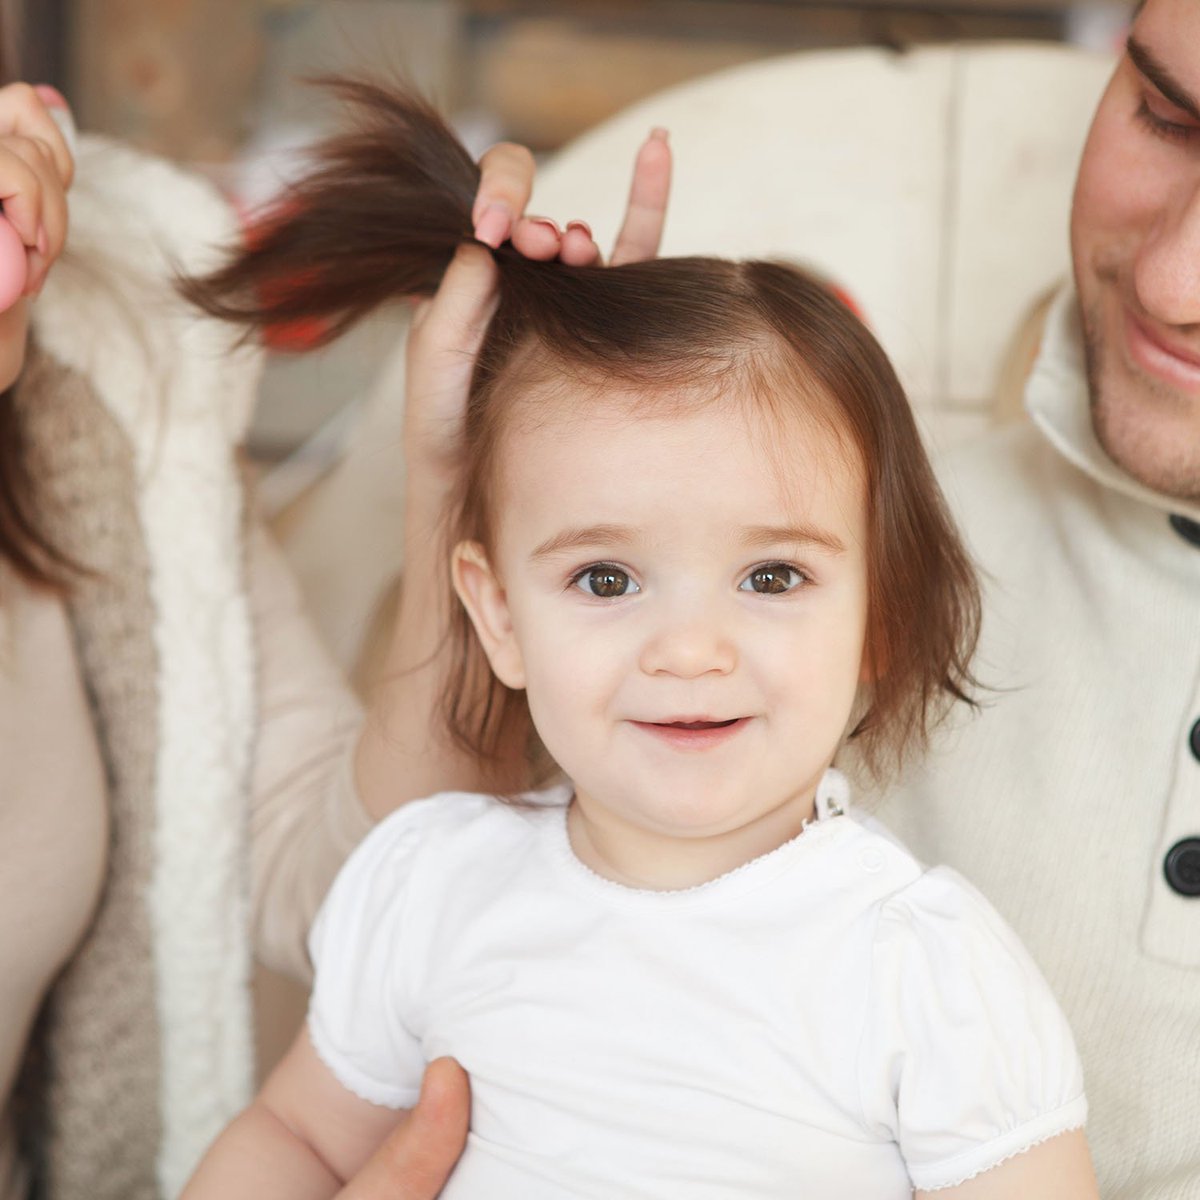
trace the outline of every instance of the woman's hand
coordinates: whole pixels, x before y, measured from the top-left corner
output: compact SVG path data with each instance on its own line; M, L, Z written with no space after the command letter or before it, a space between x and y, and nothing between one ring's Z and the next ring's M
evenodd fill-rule
M18 83L0 89L0 199L5 217L26 249L27 276L22 299L0 314L0 391L13 383L23 367L28 327L27 297L38 295L65 242L67 230L67 191L73 178L74 162L63 134L48 110L67 105L54 89Z
M404 437L405 462L404 575L396 617L355 759L356 785L368 811L378 819L406 800L444 790L518 789L524 782L513 775L519 764L501 764L496 778L485 777L478 762L446 738L442 718L444 696L453 683L447 631L450 599L446 584L444 522L458 479L459 457L471 372L497 301L497 268L484 246L467 244L459 249L434 297L416 309L408 342ZM585 266L600 262L600 253L586 225L572 221L562 231L553 221L522 215L534 182L534 157L522 147L504 143L487 152L481 163L481 182L473 213L477 240L495 248L507 240L528 257ZM654 256L660 240L670 180L670 153L664 132L656 130L638 152L627 213L611 259L615 265Z
M466 1074L454 1060L444 1057L433 1062L427 1069L418 1103L358 1174L338 1194L337 1200L435 1200L461 1155L466 1139L469 1120L469 1085Z
M482 247L466 245L457 253L436 296L417 309L409 339L405 444L409 472L420 496L426 482L436 498L452 481L472 367L496 303L497 270L493 261ZM563 229L549 219L523 215L533 187L535 166L532 154L522 146L503 142L481 158L481 181L473 212L477 239L495 249L508 239L524 256L541 261L557 258L572 265L585 266L600 263L601 254L586 223L571 220ZM613 265L654 257L661 239L670 182L671 159L665 131L656 128L638 152L626 215L610 260Z

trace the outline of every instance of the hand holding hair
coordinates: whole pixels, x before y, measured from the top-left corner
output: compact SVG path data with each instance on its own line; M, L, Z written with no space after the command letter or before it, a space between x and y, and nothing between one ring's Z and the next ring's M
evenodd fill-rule
M536 167L533 157L525 147L501 142L486 152L480 162L481 180L472 214L477 239L494 248L508 238L525 257L541 261L557 258L570 265L585 266L601 262L600 251L584 221L569 221L564 230L547 218L512 215L524 212L531 195ZM656 257L664 224L671 177L671 156L666 129L654 128L637 153L625 217L609 261L613 266Z

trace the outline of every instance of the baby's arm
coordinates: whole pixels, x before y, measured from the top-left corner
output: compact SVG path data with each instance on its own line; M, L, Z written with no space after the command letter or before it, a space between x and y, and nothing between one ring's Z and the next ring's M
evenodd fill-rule
M318 1057L305 1027L251 1104L226 1129L210 1149L180 1200L236 1200L240 1197L256 1200L329 1200L359 1171L404 1115L405 1111L378 1106L356 1096L342 1085Z
M1082 1130L1073 1130L1056 1136L1017 1155L957 1186L915 1193L916 1200L1098 1200L1099 1195L1086 1140Z

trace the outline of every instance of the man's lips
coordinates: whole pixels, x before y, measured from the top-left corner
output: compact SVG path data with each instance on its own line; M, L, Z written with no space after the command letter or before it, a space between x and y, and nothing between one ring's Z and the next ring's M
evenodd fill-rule
M1191 391L1200 390L1200 348L1181 343L1146 324L1126 311L1125 320L1125 339L1130 357L1138 367L1172 385Z

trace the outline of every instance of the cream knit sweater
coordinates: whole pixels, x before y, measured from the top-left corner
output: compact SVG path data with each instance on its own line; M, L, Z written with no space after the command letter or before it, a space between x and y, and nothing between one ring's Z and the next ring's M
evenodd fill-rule
M877 811L921 857L961 869L1006 915L1039 962L1072 1023L1083 1060L1091 1113L1088 1130L1105 1200L1197 1200L1200 1196L1200 899L1181 896L1166 881L1163 858L1178 841L1200 830L1200 660L1200 547L1187 541L1168 521L1172 513L1200 520L1200 509L1156 495L1126 476L1104 454L1092 434L1074 297L1066 293L1051 311L1046 339L1026 394L1033 422L961 450L946 463L945 488L986 577L985 630L977 665L985 682L997 688L980 715L955 721L930 761Z

